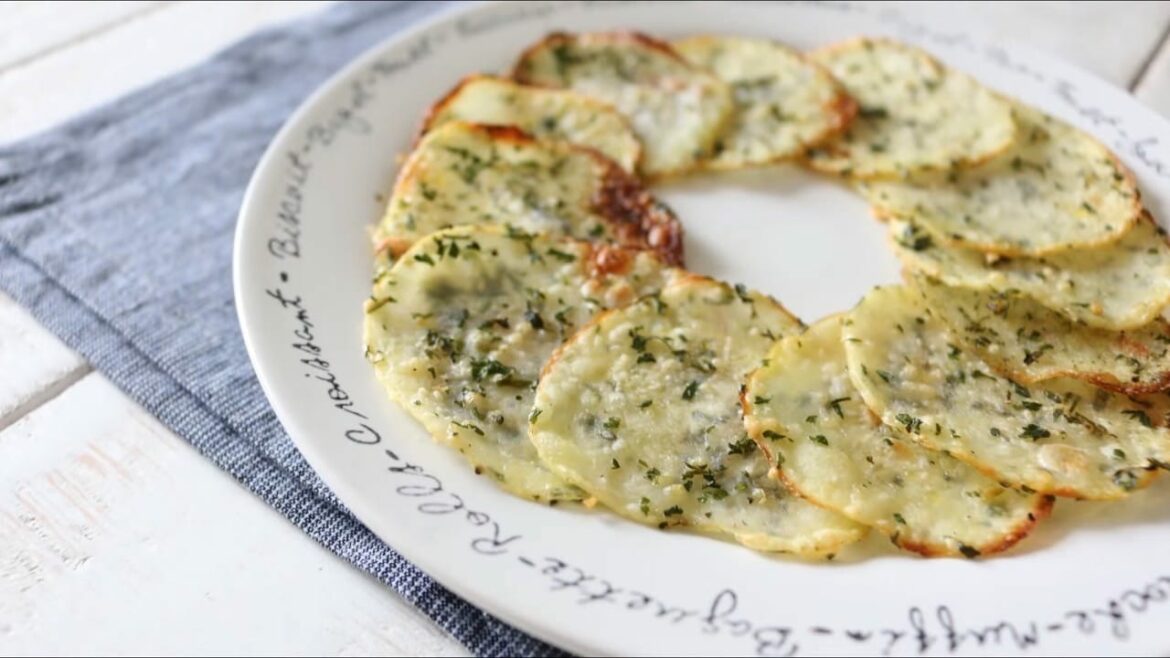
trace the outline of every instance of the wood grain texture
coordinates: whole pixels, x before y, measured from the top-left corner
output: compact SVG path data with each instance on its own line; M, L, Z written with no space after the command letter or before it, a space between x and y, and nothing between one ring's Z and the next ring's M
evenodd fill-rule
M4 428L61 392L90 369L83 359L45 329L30 315L6 295L0 292L0 431Z
M1113 2L953 2L891 3L904 15L918 22L969 30L992 40L1024 44L1050 53L1095 73L1121 87L1127 88L1149 54L1162 40L1165 28L1170 24L1170 2L1144 2L1124 0Z
M1138 82L1134 90L1135 95L1142 101L1152 108L1170 119L1170 38L1168 38L1150 61L1142 77Z
M129 90L196 63L260 27L308 13L326 6L329 2L193 2L168 5L89 38L82 39L23 65L0 72L0 143L45 129L84 109L113 99Z
M390 590L332 555L239 486L109 384L22 309L0 293L0 429L0 514L0 655L106 653L397 655L466 655L465 649ZM39 5L0 3L0 83L0 141L26 135L200 60L258 27L316 9L327 3L195 3L128 16L119 7Z
M53 51L73 45L80 41L113 29L137 17L158 9L167 4L160 2L134 2L126 1L79 3L65 11L49 2L6 1L0 3L0 15L3 19L0 35L0 71L19 66Z
M0 654L161 654L460 655L464 651L386 587L321 548L133 404L100 375L94 372L0 434Z

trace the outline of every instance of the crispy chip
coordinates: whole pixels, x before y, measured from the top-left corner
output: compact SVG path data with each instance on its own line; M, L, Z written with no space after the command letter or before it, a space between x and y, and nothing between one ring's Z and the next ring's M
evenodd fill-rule
M957 339L998 371L1016 381L1027 383L1065 377L1081 379L1112 390L1128 394L1150 393L1170 388L1170 324L1159 318L1147 325L1128 331L1099 329L1076 322L1022 294L950 287L936 280L918 275L913 277L914 286L921 291L927 305L937 317L947 324Z
M422 423L438 441L455 448L479 471L494 477L504 489L521 496L544 501L581 499L582 493L543 467L526 435L536 379L546 360L567 336L603 310L627 304L639 296L659 290L674 274L649 253L602 247L562 237L529 234L496 226L450 228L419 241L392 266L376 275L373 294L366 307L365 350L389 396Z
M1005 483L1041 493L1090 499L1116 499L1149 483L1155 468L1170 463L1170 432L1151 420L1143 402L1072 379L1055 379L1023 386L995 373L989 365L964 349L915 291L902 285L874 289L848 315L843 328L850 377L868 406L887 424L902 429L927 448L944 451Z
M852 119L857 107L839 84L823 69L800 53L768 39L737 37L698 36L675 41L672 45L693 64L710 71L731 86L735 101L734 115L729 126L716 143L713 157L703 164L714 169L733 169L776 162L801 155L809 147L820 143L840 132Z
M476 224L510 225L529 232L547 232L653 250L668 263L681 265L683 253L682 226L672 211L653 197L636 178L594 151L561 142L536 140L514 127L449 122L425 135L402 168L384 216L375 232L376 245L385 246L395 257L423 236L449 227Z
M1162 230L1148 215L1116 243L1090 249L1070 251L1034 258L993 257L971 250L945 245L913 223L897 220L889 221L890 238L896 254L907 269L934 277L951 286L1005 292L1018 291L1074 320L1099 328L1118 330L1133 329L1147 325L1157 317L1170 301L1170 247Z
M1143 209L1134 176L1099 142L1070 125L1031 108L1016 105L1017 145L981 166L922 181L878 181L860 184L862 192L880 214L908 219L928 230L937 239L958 246L1007 255L1041 255L1114 242L1137 223Z
M1008 489L966 464L941 453L918 446L901 432L882 424L865 405L849 378L838 315L818 321L806 333L784 338L769 352L767 364L750 376L743 398L746 425L751 436L779 467L780 478L806 498L886 534L897 546L929 556L980 556L1003 551L1022 539L1051 508L1052 498Z
M570 89L610 104L627 117L643 146L642 172L653 178L693 170L707 156L732 116L733 102L730 88L712 75L688 63L668 44L638 33L598 33L577 35L555 32L526 50L514 67L513 77L523 83Z
M663 527L685 525L709 533L729 536L755 549L813 555L831 554L862 536L863 527L796 497L768 475L769 464L745 432L737 395L747 372L757 366L776 337L800 331L801 324L770 298L692 275L629 307L606 314L577 333L550 361L539 383L530 435L546 465L618 513L637 522Z
M966 75L947 68L919 49L890 40L865 38L848 41L813 52L812 59L826 67L842 84L859 105L857 117L839 138L810 151L809 163L814 169L860 179L888 179L982 163L1011 147L1016 134L1010 103Z
M466 78L430 109L420 132L420 136L451 121L462 121L471 123L514 126L538 139L558 139L593 148L608 157L628 171L634 172L641 153L641 145L624 117L609 105L572 91L522 85L508 79L482 75L474 75Z

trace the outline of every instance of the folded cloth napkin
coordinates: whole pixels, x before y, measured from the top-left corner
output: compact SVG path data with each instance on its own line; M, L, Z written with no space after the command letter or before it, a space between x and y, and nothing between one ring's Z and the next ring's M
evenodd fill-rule
M296 106L325 79L369 46L445 8L437 3L344 4L305 19L256 34L201 65L143 89L34 138L0 148L0 286L107 377L184 439L324 546L392 587L477 655L546 655L560 652L508 626L452 594L384 544L350 514L307 465L276 419L251 369L239 330L233 303L231 268L234 222L251 173L268 142Z

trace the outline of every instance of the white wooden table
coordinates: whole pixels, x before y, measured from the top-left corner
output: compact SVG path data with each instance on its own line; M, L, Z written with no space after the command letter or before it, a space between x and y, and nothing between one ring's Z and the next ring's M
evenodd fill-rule
M464 655L465 650L385 587L332 555L252 496L122 394L0 292L0 654L153 653ZM26 135L202 59L258 27L320 8L324 3L138 3L72 4L0 2L0 143ZM917 5L912 11L1008 40L1024 40L1086 67L1170 116L1170 2L1061 4Z

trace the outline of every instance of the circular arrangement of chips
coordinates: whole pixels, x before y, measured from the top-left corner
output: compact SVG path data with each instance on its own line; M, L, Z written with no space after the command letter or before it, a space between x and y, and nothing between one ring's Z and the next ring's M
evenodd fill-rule
M552 34L523 50L509 77L470 75L430 108L374 234L376 270L364 320L367 357L388 393L439 440L514 495L548 503L577 502L660 528L687 527L759 550L830 559L873 528L899 548L926 556L984 557L1011 548L1050 514L1055 498L1114 500L1141 488L1170 463L1170 325L1160 316L1170 303L1170 241L1143 205L1134 177L1106 147L1069 124L1000 95L911 45L864 37L804 54L764 38L697 36L666 42L639 33ZM887 225L891 247L904 266L904 285L875 288L852 310L806 326L769 296L686 271L680 219L650 192L646 183L668 175L769 165L791 160L850 181Z

